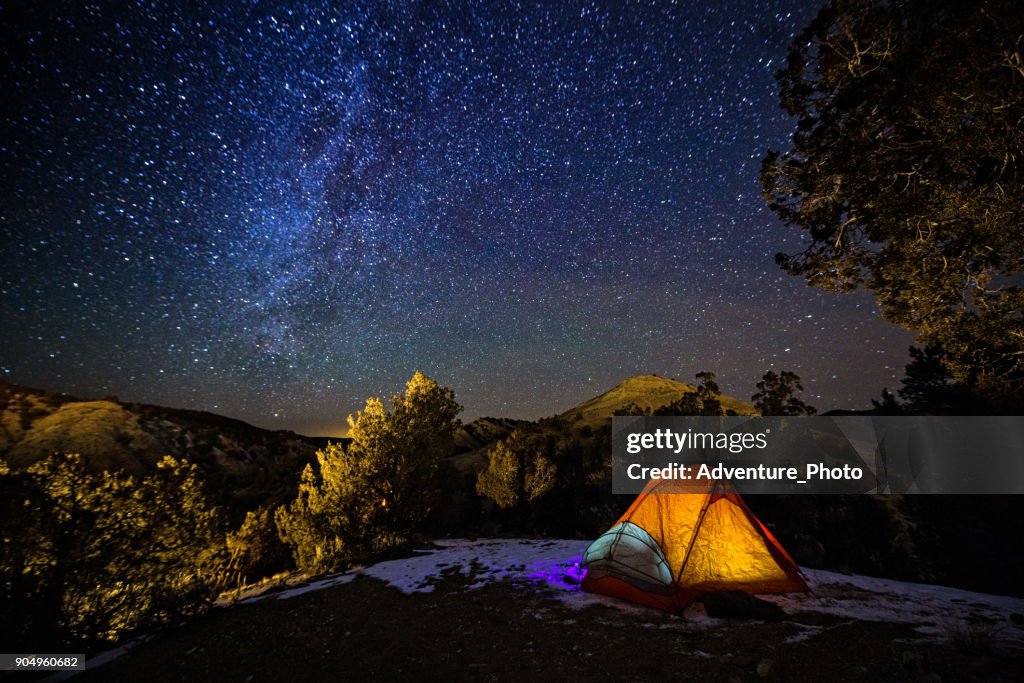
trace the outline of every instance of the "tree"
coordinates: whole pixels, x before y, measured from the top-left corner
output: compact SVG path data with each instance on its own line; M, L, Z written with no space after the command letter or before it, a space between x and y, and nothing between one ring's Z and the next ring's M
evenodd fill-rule
M141 539L133 545L119 570L121 587L144 586L148 604L141 610L146 620L164 623L205 610L225 585L227 558L225 543L225 521L221 510L208 504L198 466L185 460L166 456L157 464L153 473L142 480L133 495L144 513L123 518L125 527L141 527Z
M911 412L959 412L969 402L969 398L961 387L957 386L942 361L943 354L940 349L933 347L924 348L910 347L911 362L906 367L906 375L901 382L902 386L898 393L904 407Z
M676 401L654 411L654 415L715 416L725 415L720 399L721 394L714 372L703 371L696 374L699 383L693 392L688 392Z
M964 414L1019 413L1021 406L1006 402L993 401L988 397L977 395L969 388L957 383L944 363L942 350L933 346L923 348L913 347L909 349L912 360L906 367L905 376L901 381L901 387L898 391L899 399L884 389L881 400L872 400L875 410L883 414L947 414L960 415Z
M360 511L366 507L365 486L355 460L347 457L343 445L333 442L316 453L318 464L316 469L310 464L306 465L301 475L296 497L289 505L276 508L274 519L281 541L290 546L296 567L310 575L331 570L345 563L350 546L360 547L367 524L360 524Z
M784 371L780 374L769 370L756 385L758 391L751 398L755 406L764 416L782 416L815 415L818 410L793 395L798 391L803 391L799 376L792 372Z
M872 399L872 409L875 415L879 415L888 416L905 415L907 411L904 408L899 402L894 394L886 388L883 388L879 399Z
M418 527L440 501L439 467L441 460L452 452L455 432L458 426L457 416L462 408L456 401L452 390L441 385L417 371L407 384L405 394L392 396L390 421L382 422L376 417L367 421L349 419L353 454L370 465L382 485L378 491L381 496L381 522L383 527L400 534Z
M865 288L876 296L886 318L918 333L921 344L942 349L941 361L956 382L994 394L1020 392L1024 373L1024 294L1019 286L1024 264L1024 91L1024 15L1017 0L993 0L966 3L930 0L833 0L791 45L786 68L778 73L783 107L798 120L790 151L769 153L762 167L762 185L772 210L786 223L806 231L810 240L803 252L775 257L785 270L833 293Z
M526 464L523 486L524 497L527 501L532 502L539 499L553 489L557 479L558 469L554 462L543 452L537 452Z
M57 625L60 601L44 580L47 570L44 557L48 554L51 506L37 485L35 478L22 471L11 471L5 462L0 461L0 639L16 648L38 643L38 647L63 645Z
M520 432L516 429L508 439L499 441L487 450L487 466L477 474L476 488L477 494L491 499L502 509L509 509L516 506L521 497L520 468L519 456L510 445L520 438Z
M700 411L696 414L708 416L716 416L724 414L720 400L721 392L714 373L707 371L697 372L695 377L701 382L697 387L695 394L700 402Z
M287 568L289 557L288 549L280 540L274 521L273 511L267 508L261 508L254 511L249 511L238 529L226 536L226 547L229 559L228 566L234 577L234 583L239 586L243 585L247 582L274 574Z
M516 429L506 439L498 442L487 450L488 466L478 474L476 486L477 493L491 499L502 509L509 509L521 504L535 501L550 491L556 482L557 468L550 456L552 445L537 437L530 438L523 431Z
M392 396L390 412L379 398L369 398L363 410L349 420L351 442L347 448L333 443L317 453L318 469L308 465L302 474L297 497L292 503L274 512L281 539L292 547L297 566L307 572L327 571L342 565L353 555L376 552L398 542L420 526L440 499L439 464L451 451L460 407L451 391L417 371L406 387L405 393Z

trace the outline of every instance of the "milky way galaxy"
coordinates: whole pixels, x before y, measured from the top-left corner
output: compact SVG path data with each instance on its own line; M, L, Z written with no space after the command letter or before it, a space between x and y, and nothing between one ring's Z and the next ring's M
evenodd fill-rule
M0 374L9 381L65 392L218 411L268 427L334 434L367 396L393 393L418 368L455 390L469 417L486 414L533 418L560 411L632 375L656 373L688 380L700 369L716 371L724 391L746 399L767 368L796 370L818 408L862 406L884 386L895 388L907 358L908 334L883 322L869 297L820 294L775 267L773 253L798 250L801 235L778 224L761 199L757 175L766 149L785 147L793 125L780 108L774 78L792 38L816 13L815 3L772 1L713 3L247 3L147 2L1 8L3 109L0 124Z

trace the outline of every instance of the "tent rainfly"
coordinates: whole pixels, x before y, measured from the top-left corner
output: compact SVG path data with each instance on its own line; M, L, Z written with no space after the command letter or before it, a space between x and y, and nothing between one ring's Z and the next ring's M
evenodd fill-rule
M615 525L593 542L583 556L582 565L587 571L580 586L585 591L604 594L676 613L703 593L727 590L741 590L753 593L775 593L809 591L795 563L767 528L758 520L727 482L665 480L651 480Z

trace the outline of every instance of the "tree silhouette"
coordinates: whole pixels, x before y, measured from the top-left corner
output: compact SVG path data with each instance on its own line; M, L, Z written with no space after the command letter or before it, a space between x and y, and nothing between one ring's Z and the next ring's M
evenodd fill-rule
M964 3L938 0L833 0L792 43L786 68L778 73L783 107L798 120L791 150L769 153L762 166L762 184L770 206L785 223L806 230L810 241L801 253L776 256L788 273L805 277L810 284L836 293L864 288L874 293L887 319L918 332L922 345L942 349L940 360L956 382L992 394L1020 392L1024 373L1024 294L1019 286L1024 264L1024 127L1024 15L1017 0L990 0Z
M901 387L898 391L899 400L890 392L883 390L881 400L873 400L874 409L883 414L979 414L1008 412L1013 413L1020 411L1020 405L1013 401L1005 400L1001 401L978 395L969 388L956 382L943 361L944 354L941 349L933 346L924 348L912 347L908 350L913 360L906 366L905 376L901 381Z
M813 415L817 413L816 409L793 395L798 391L804 391L799 376L792 372L784 371L780 374L769 370L756 385L758 391L751 398L755 406L764 416L780 416Z
M700 383L696 386L695 391L684 394L680 399L654 411L654 415L681 416L720 416L725 414L720 398L721 394L716 380L716 376L713 372L703 371L697 373L696 377Z

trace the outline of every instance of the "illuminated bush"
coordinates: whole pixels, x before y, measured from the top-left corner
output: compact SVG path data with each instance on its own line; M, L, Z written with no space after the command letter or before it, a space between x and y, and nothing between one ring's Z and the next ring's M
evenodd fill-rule
M3 552L0 564L6 642L25 644L112 641L128 632L173 621L181 616L197 613L210 604L221 582L224 559L224 541L220 513L206 504L195 466L166 456L151 475L139 481L120 472L92 472L79 454L54 455L34 464L24 472L3 474Z
M478 474L476 486L477 493L492 500L502 509L512 508L523 502L531 502L541 497L552 489L556 482L557 467L548 456L549 447L542 439L529 437L517 429L506 439L498 442L487 451L488 466Z
M283 570L288 567L290 560L288 549L280 540L271 510L264 508L248 512L240 527L227 535L226 546L228 557L228 565L235 583L239 585L268 576Z
M317 453L318 467L307 466L302 475L296 499L286 507L278 508L274 516L282 539L291 547L297 567L306 572L328 571L342 565L353 555L377 552L398 542L419 527L440 500L438 469L441 459L451 452L457 415L461 409L452 392L418 372L407 384L405 393L392 396L390 412L379 398L369 398L363 410L349 420L351 442L347 448L333 443Z

